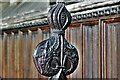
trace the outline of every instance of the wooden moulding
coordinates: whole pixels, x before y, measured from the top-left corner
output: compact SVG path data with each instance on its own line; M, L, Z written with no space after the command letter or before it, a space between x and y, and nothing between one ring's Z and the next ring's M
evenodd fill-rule
M81 24L86 25L98 25L99 23L99 19L103 20L105 23L111 23L120 22L120 17L114 17L116 16L112 17L108 17L98 18L93 18L85 20L78 21L74 22L71 23L69 27L79 27ZM19 30L23 32L27 32L29 30L33 31L37 31L39 27L42 31L49 31L50 29L48 25L43 25L45 26L36 26L23 28L13 29L4 30L3 29L2 34L5 32L8 34L12 33L10 32L18 33Z

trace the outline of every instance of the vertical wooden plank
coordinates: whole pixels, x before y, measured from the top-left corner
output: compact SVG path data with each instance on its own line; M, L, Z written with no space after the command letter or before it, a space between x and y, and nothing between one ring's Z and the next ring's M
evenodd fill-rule
M14 71L15 75L14 73L15 78L19 78L19 52L18 54L19 50L19 46L18 48L19 44L18 34L17 33L13 36L15 36L15 45L14 43L15 47L15 59L14 57L15 63L15 73Z
M111 30L110 28L111 36L110 40L111 42L111 67L110 65L111 69L111 79L112 77L112 73L113 69L112 71L112 64L113 66L112 61L112 51L113 53L112 45L113 47L112 38L113 31L112 28L113 30L113 25L111 23L110 26Z
M2 49L2 58L3 56L2 63L2 78L5 78L6 76L6 59L7 49L6 51L7 47L7 34L4 32L2 45L3 46Z
M23 62L24 64L23 58L24 54L23 56L23 52L24 48L23 50L22 45L23 40L22 42L23 31L22 33L19 29L18 34L18 53L16 54L19 54L19 58L18 56L19 62L18 60L19 64L19 78L23 78Z
M29 54L30 56L30 74L29 78L34 78L34 71L33 71L35 66L34 65L33 61L33 57L32 57L34 49L33 46L35 44L32 44L36 41L33 41L33 40L35 36L35 32L32 32L31 30L31 37L30 41L31 39L30 46L31 46L30 49L31 50Z
M84 55L85 63L84 61L85 69L85 78L90 78L88 77L89 75L89 65L88 61L89 57L88 50L88 43L89 45L88 40L88 26L83 27L85 28L85 51Z
M93 47L92 51L93 49L93 78L98 78L98 74L97 76L98 70L98 57L97 59L98 55L98 26L96 24L93 28L93 42L92 43Z
M98 30L99 35L98 33L99 38L98 43L99 41L98 46L98 78L101 78L101 70L102 72L101 67L102 67L101 60L101 55L102 57L101 52L101 24L102 20L100 18L99 20L99 32Z
M75 78L82 78L82 23L79 28L78 26L77 33L77 39L76 44L79 56L79 61L77 69L77 77Z
M82 47L83 45L82 53L82 66L83 64L82 69L82 79L84 80L85 76L85 29L83 25L82 26L82 35L83 33L82 38Z
M74 39L73 37L74 41L74 42L73 46L77 49L78 52L77 46L78 42L77 44L77 34L78 36L77 32L79 29L80 28L75 26L74 31L73 35L74 33ZM80 74L81 73L79 72L77 71L80 71L76 69L74 72L74 79L76 79L77 78L77 74L78 76L79 79ZM78 73L79 73L79 76L78 74ZM79 33L80 33L80 32L79 31ZM80 43L80 40L79 41ZM80 45L80 44L79 43L79 45ZM79 53L78 54L79 56ZM79 64L78 63L78 65L79 65ZM80 70L80 67L79 68Z
M14 34L14 75L16 79L17 77L17 57L16 59L17 53L17 34Z
M107 78L111 78L111 49L112 51L111 44L111 38L112 40L111 35L111 27L112 26L108 25L108 30L107 34L108 32L107 37L108 35L107 40Z
M10 35L9 33L7 40L7 65L6 63L7 67L7 78L10 78L10 64L11 66L10 57L10 51L11 53L10 49L11 45L10 44Z
M32 55L31 58L33 55L33 53L35 49L37 40L37 32L38 31L32 33ZM33 62L33 58L31 59L32 65L31 63L32 72L32 76L33 74L32 78L36 78L37 80L38 76L38 72L36 68L35 67L34 63Z
M37 36L38 34L37 40L38 38L38 43L36 45L43 40L42 31L39 27L37 31L38 32Z
M23 74L23 78L25 78L25 72L26 74L25 69L25 63L26 63L25 59L27 58L26 55L26 33L24 31L22 38L23 43L22 44L22 48L24 49L23 52L24 56L23 57L23 72L24 70Z
M75 28L72 28L74 27L70 28L70 42L68 43L72 43L70 44L74 45L74 41L73 38L74 34L74 30L73 29ZM69 80L73 80L72 79L74 75L75 74L70 74L69 76Z
M76 49L77 47L76 48L77 41L76 43L77 39L77 28L71 28L71 43ZM71 74L71 78L76 78L77 69Z
M17 77L15 75L15 41L14 43L15 39L15 36L13 32L11 32L11 39L12 37L11 41L12 40L11 44L12 48L11 50L12 54L11 55L12 66L11 70L12 70L11 76L12 74L12 78L13 78Z
M12 34L13 33L9 34L9 54L8 52L9 56L8 54L9 59L8 64L9 62L9 78L13 78L14 74L13 76L14 73L13 72L13 67L12 69L13 65L13 61L11 60L13 60L12 56L13 58L12 45Z
M106 52L107 48L106 49L107 45L106 42L107 44L106 38L107 38L106 34L107 32L106 28L106 24L105 22L103 27L104 29L104 33L103 31L104 35L103 37L104 39L104 47L103 45L104 51L104 65L103 63L104 67L104 78L107 78L106 74L107 76L107 57L106 59L107 55L107 50Z
M2 46L3 48L2 43L2 38L3 38L1 34L0 37L0 77L2 77Z
M119 69L120 65L120 61L119 63L120 59L120 41L119 43L120 39L120 22L118 22L118 24L116 26L116 44L117 42L116 46L116 50L117 54L116 53L117 62L116 60L117 66L116 70L117 76L117 78L120 79L120 67Z
M20 54L19 50L20 46L19 47L20 37L20 33L18 31L17 35L17 39L16 40L17 44L16 49L17 47L16 56L16 65L17 71L16 69L17 73L17 78L20 78L20 64L19 63L20 61L19 57L20 59Z
M6 59L7 57L6 66L7 66L6 73L6 78L10 78L10 33L7 37L7 54Z
M119 80L120 78L120 21L116 27L118 28L116 28L117 32L117 76Z
M19 64L20 66L19 61L20 54L19 51L19 36L20 36L18 32L16 35L16 44L15 42L16 46L16 54L15 52L16 56L15 54L16 59L15 57L16 64L15 62L16 66L16 77L19 78L20 78L20 73L19 75L20 68Z
M35 32L37 31L33 32L32 31L31 40L31 52L32 50L31 55L31 76L32 74L31 78L36 78L35 73L36 75L35 71L36 71L34 67L35 67L33 61L33 54L35 46L34 47L36 34Z
M28 43L29 39L28 38L28 32L25 32L23 36L23 44L24 52L23 50L24 57L23 55L24 64L23 62L24 66L24 69L23 67L24 72L23 75L24 73L24 78L28 78L29 76L29 66L28 63L29 65L28 61L29 59L28 52L28 46L29 48Z
M11 34L9 34L7 38L7 57L6 55L7 60L6 63L7 61L6 67L7 65L6 74L6 78L11 78L12 77L11 72L12 72L11 69L12 65L10 64L12 64L11 57L12 52L11 51L11 45L12 47L11 42Z
M116 59L117 55L117 51L115 50L117 49L117 45L116 41L117 43L116 38L116 25L118 25L113 23L112 26L112 36L111 34L112 40L112 55L111 53L112 59L112 78L117 78L117 57Z
M24 78L31 78L32 74L31 76L31 60L30 60L32 56L30 55L32 54L31 47L31 33L32 33L29 29L28 32L24 34L24 41L23 39L24 44L23 42L24 49L23 54L24 52L24 57L23 55L24 61ZM29 65L28 66L28 64L29 64Z
M31 56L32 58L31 53L32 55L31 46L31 39L32 31L30 30L28 30L28 35L27 39L28 43L27 46L27 50L28 54L27 52L28 56L28 61L27 61L29 65L25 65L29 67L27 67L28 69L28 77L26 78L31 78L32 74L31 76Z
M88 56L88 63L89 66L88 69L89 67L88 71L89 69L88 78L92 79L92 52L93 54L92 47L92 27L94 26L88 26L88 54L87 52Z
M101 45L100 43L101 47L101 78L104 78L104 22L102 20L101 25L101 34L100 32L101 36L101 43L100 41Z

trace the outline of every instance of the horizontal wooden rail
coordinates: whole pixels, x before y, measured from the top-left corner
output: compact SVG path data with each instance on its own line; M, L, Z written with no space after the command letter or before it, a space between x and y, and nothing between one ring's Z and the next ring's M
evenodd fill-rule
M97 18L93 18L86 20L87 19L83 20L76 20L76 21L71 23L69 27L77 27L81 25L81 24L86 25L98 25L99 23L99 19L100 19L107 23L111 23L120 22L120 17L118 16L110 16L112 17L107 17ZM4 29L6 30L3 29L1 33L2 35L4 32L9 33L13 32L17 33L18 31L19 30L25 32L29 30L34 31L38 30L36 29L39 28L44 31L49 31L49 26L47 25L43 25L45 26L39 26L27 27L23 28L11 29Z

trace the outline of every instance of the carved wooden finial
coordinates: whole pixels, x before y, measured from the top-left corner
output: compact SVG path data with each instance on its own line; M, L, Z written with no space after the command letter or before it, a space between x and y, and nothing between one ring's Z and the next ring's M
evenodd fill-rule
M58 0L56 5L49 10L48 15L48 21L51 29L51 33L52 35L49 39L45 40L38 44L35 50L33 57L35 65L40 74L50 77L49 80L65 80L67 79L66 76L67 75L71 74L76 68L77 67L79 58L78 57L78 53L76 49L73 45L68 42L67 41L64 37L65 33L65 31L70 24L71 22L71 16L67 9L65 7L64 1L62 0Z

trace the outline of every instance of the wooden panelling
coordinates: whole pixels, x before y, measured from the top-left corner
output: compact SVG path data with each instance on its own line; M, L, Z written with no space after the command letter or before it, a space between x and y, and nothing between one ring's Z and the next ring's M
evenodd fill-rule
M78 78L82 79L89 78L116 78L120 77L120 68L119 70L120 64L119 65L120 57L120 22L114 23L107 23L103 20L98 20L99 24L87 24L79 23L79 25L75 25L74 27L70 27L64 32L66 32L65 37L70 43L76 47L79 53L79 63L77 68L73 73L73 74L67 76L68 78L68 80L71 80L71 78ZM46 31L39 28L37 28L36 31L32 31L31 29L26 30L28 31L18 30L17 34L16 32L9 32L9 34L5 32L0 37L0 62L0 76L2 76L2 78L39 78L39 80L42 80L42 78L46 78L46 77L39 74L34 65L32 56L36 46L41 41L49 38L50 34L49 30Z
M117 37L117 41L118 43L119 42L118 44L117 42L117 77L120 79L120 61L119 63L120 59L120 44L119 40L120 42L120 25L119 23L116 27ZM117 28L117 26L118 26L118 27Z
M0 35L0 78L2 75L2 35Z

